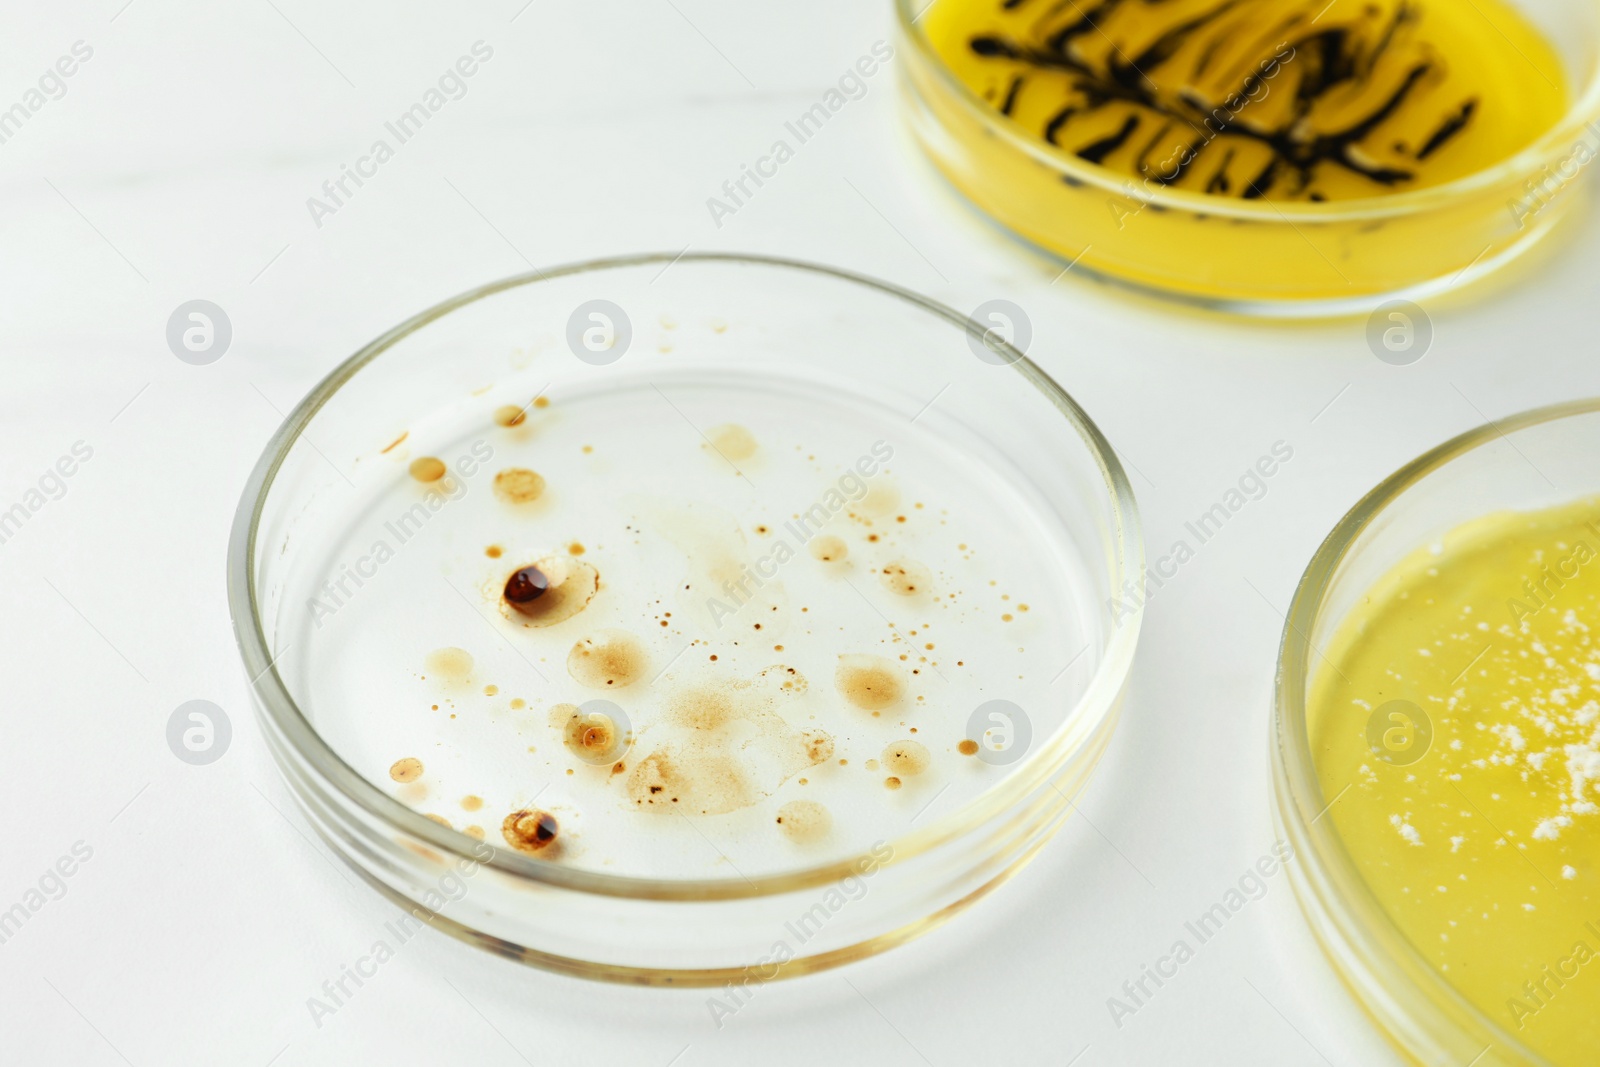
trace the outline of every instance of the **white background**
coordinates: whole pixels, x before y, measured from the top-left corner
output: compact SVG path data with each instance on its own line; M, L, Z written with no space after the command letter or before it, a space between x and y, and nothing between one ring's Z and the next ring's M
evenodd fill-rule
M1600 256L1590 224L1575 222L1511 276L1428 307L1437 335L1426 359L1398 368L1373 358L1361 319L1296 327L1232 322L1125 295L1024 251L958 202L920 158L901 128L889 69L719 230L705 201L891 28L887 0L779 4L709 0L515 0L461 5L239 0L213 4L108 0L91 5L9 5L0 34L0 107L10 106L78 39L94 56L0 151L0 511L81 439L94 456L1 550L0 911L81 839L94 855L0 952L0 1062L29 1064L718 1063L1382 1064L1395 1061L1317 954L1282 874L1120 1029L1105 1003L1269 849L1268 691L1282 609L1314 544L1362 492L1424 448L1496 415L1597 391L1591 327ZM682 247L786 253L879 275L964 309L1003 295L1029 311L1035 358L1084 403L1130 466L1151 548L1159 553L1280 439L1295 457L1152 601L1126 715L1082 811L1024 874L949 926L886 957L768 988L719 1031L701 994L599 986L521 969L429 931L410 942L336 1015L316 1027L305 1001L378 938L396 910L346 878L296 815L250 716L224 599L224 546L240 486L279 417L340 358L411 313L483 281L554 262ZM495 49L463 99L449 104L320 230L305 203L480 38ZM181 764L163 739L169 713L192 698L216 700L233 717L233 748L209 768ZM180 364L163 339L170 311L194 297L216 301L233 320L232 349L208 368Z

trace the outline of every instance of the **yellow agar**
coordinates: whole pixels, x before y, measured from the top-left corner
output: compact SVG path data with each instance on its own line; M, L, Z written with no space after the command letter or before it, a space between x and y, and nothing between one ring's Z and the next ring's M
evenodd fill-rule
M957 3L937 3L928 15L928 39L958 78L1021 126L1059 148L1158 187L1248 198L1338 200L1423 188L1467 175L1508 158L1557 123L1567 105L1560 62L1544 37L1505 0L1092 0L973 0Z
M1600 499L1545 510L1496 514L1468 523L1406 559L1375 585L1336 630L1314 685L1308 713L1313 756L1332 820L1374 896L1423 958L1484 1014L1557 1065L1592 1064L1600 1044Z
M1327 152L1307 145L1315 133L1348 133L1352 116L1372 118L1374 99L1387 100L1424 57L1429 64L1397 108L1343 150L1366 171L1393 170L1411 175L1383 183L1326 158L1303 170L1281 166L1258 199L1245 199L1273 152L1258 140L1220 131L1203 117L1220 105L1231 121L1277 127L1321 56L1371 57L1399 8L1398 0L1334 0L1323 12L1317 0L1243 0L1227 8L1216 27L1196 30L1161 64L1143 58L1162 30L1217 9L1225 0L1021 0L934 0L907 32L921 40L908 49L903 70L911 127L940 171L966 198L1022 238L1092 272L1206 300L1345 304L1426 284L1453 285L1499 263L1548 229L1562 213L1528 199L1542 163L1494 170L1556 128L1571 105L1566 73L1550 42L1507 0L1416 0L1363 80L1345 80L1322 94L1298 129L1302 162ZM1093 21L1070 46L1105 82L1114 58L1127 81L1182 111L1181 94L1198 91L1194 125L1141 115L1139 127L1095 166L1077 154L1117 134L1140 107L1120 98L1088 110L1070 72L971 50L974 36L1000 36L1035 49L1077 11ZM1395 194L1415 193L1473 173L1490 175L1443 198L1397 207ZM1170 185L1159 181L1187 150L1196 156ZM1336 49L1315 35L1342 28L1348 32ZM1213 42L1216 46L1199 80L1189 75ZM1231 92L1245 95L1237 114L1227 110ZM1079 111L1051 132L1062 111L1077 104ZM1100 177L1088 181L1062 173L1068 167ZM1137 57L1147 79L1125 69ZM1467 123L1449 132L1471 101ZM1295 54L1265 70L1288 46Z

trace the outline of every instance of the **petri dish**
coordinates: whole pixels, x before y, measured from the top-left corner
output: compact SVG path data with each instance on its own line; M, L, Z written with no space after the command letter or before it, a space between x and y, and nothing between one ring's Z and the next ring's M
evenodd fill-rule
M1594 846L1600 826L1600 791L1591 783L1600 706L1600 650L1590 649L1588 628L1600 613L1600 588L1588 563L1600 545L1600 484L1591 458L1600 442L1600 402L1590 400L1531 411L1470 431L1411 462L1372 491L1341 520L1312 559L1289 610L1279 659L1274 724L1274 819L1296 856L1287 866L1303 911L1335 970L1386 1036L1416 1063L1572 1064L1592 1061L1600 995L1583 966L1600 942L1593 926L1600 893Z
M1231 4L1115 2L1086 11L1072 5L1003 3L999 0L896 0L902 110L916 141L961 197L1008 232L1089 274L1190 304L1252 316L1305 317L1369 312L1381 300L1432 296L1480 279L1528 251L1580 201L1574 190L1600 147L1589 127L1600 114L1600 6L1592 0L1500 0L1473 8L1396 3ZM1326 194L1313 181L1281 201L1276 194L1295 185L1293 168L1279 167L1258 197L1251 191L1269 172L1239 155L1296 139L1291 112L1306 66L1337 75L1327 89L1330 131L1370 130L1320 173L1330 179ZM1502 152L1465 165L1473 125L1497 116ZM1460 55L1442 56L1429 40L1407 41L1419 13L1438 24ZM1266 66L1251 68L1239 42L1254 43ZM1154 90L1150 72L1161 82L1158 110L1137 103ZM1336 138L1297 146L1301 155L1322 153ZM1363 110L1350 102L1371 84L1374 103ZM1410 94L1390 108L1390 97L1410 82ZM1018 65L1012 51L1038 60Z
M1115 596L1143 562L1132 493L1111 448L1081 409L990 320L984 324L893 286L826 267L751 255L639 255L537 271L484 286L414 316L345 361L301 402L268 446L243 495L230 551L230 597L244 662L273 755L308 818L336 853L419 921L529 963L597 979L704 985L771 980L884 950L956 913L1026 862L1062 821L1113 731L1140 624Z

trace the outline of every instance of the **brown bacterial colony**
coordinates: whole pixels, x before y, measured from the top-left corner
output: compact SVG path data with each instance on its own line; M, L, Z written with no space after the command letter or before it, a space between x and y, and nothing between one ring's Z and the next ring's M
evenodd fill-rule
M923 773L930 765L930 755L927 748L915 740L903 740L891 744L884 749L881 758L881 763L884 768L898 775L913 776Z
M526 626L540 628L554 625L574 616L586 608L599 588L599 573L591 564L564 557L546 557L513 572L507 579L502 592L502 600L509 617L519 619Z
M868 782L894 792L930 772L934 760L925 744L908 738L884 744L885 737L918 730L900 718L925 698L909 693L912 678L927 669L934 646L920 617L903 633L892 621L882 643L889 655L870 654L871 640L836 658L832 703L868 713L850 732L882 716L883 730L858 753L841 758L849 743L814 725L819 717L804 674L779 662L752 675L729 674L730 649L714 643L681 660L699 665L654 681L650 646L632 629L606 628L561 630L553 647L540 647L538 661L554 660L564 646L569 681L594 693L625 689L649 706L639 729L603 711L606 700L548 705L549 742L560 739L555 774L573 776L576 788L608 790L617 803L638 814L722 815L757 807L792 845L814 845L833 836L834 818L828 806L813 800L789 799L773 810L759 806L792 787L820 795L841 766L865 767ZM783 654L788 627L817 606L791 602L783 581L757 582L754 592L744 586L756 537L767 549L794 536L791 525L770 514L755 523L695 502L649 501L637 512L643 526L681 552L688 562L678 614L690 616L687 628L662 599L647 608L656 624L678 637L696 621L691 600L711 595L732 598L738 633L751 646ZM601 590L600 572L581 557L604 555L607 544L585 545L553 531L538 555L490 543L483 554L497 563L502 618L532 629L554 627L584 612ZM851 544L874 556L860 564L880 580L875 597L934 598L934 571L921 562L900 556L895 541L915 513L892 478L875 479L838 514L850 539L821 532L802 541L805 549L835 579L851 567ZM509 846L525 853L572 858L576 834L559 826L556 815L531 805L506 814L500 832ZM728 422L706 430L702 448L718 463L742 464L761 450L746 427ZM531 469L507 466L493 478L494 495L509 505L528 505L545 497L546 479ZM468 683L476 664L463 648L440 648L426 656L426 678L448 685ZM525 424L543 398L523 407L504 405L493 412L494 423L509 428ZM411 464L413 478L435 482L450 472L431 456ZM389 775L404 785L424 775L420 759L396 760ZM528 700L514 696L489 712L521 712L516 728L526 727ZM459 800L461 812L480 812L486 801L474 792ZM497 698L500 689L478 678L471 689ZM966 757L979 753L978 743L961 739L956 749ZM522 743L528 753L550 753L554 745ZM612 592L597 615L616 618ZM484 827L470 824L462 832L483 840ZM960 591L940 589L935 605Z
M814 538L808 545L808 549L813 558L826 563L840 562L846 559L848 555L848 546L844 540L836 536L825 535Z
M452 646L440 648L429 653L425 660L425 667L428 677L449 684L462 684L470 679L474 665L473 657L466 650Z
M851 704L864 710L879 711L889 707L899 701L904 691L904 684L900 670L892 661L877 656L854 654L840 656L835 676L835 684L840 694Z
M828 810L821 804L807 800L797 800L784 804L778 811L776 822L785 837L796 843L807 844L817 841L827 836L832 827L832 818Z
M507 468L497 473L494 479L494 491L501 500L514 505L522 505L534 502L542 496L546 487L545 479L536 472L523 468Z
M711 448L730 461L737 462L747 460L754 456L758 448L757 441L747 428L732 423L715 426L706 432L706 438Z
M606 714L593 711L585 712L578 706L569 703L555 705L550 712L550 724L561 732L564 744L570 753L591 764L609 763L626 749L629 739L623 736L617 724Z
M523 852L536 853L547 850L556 842L559 832L559 824L555 817L548 812L524 809L507 814L502 824L502 836L511 847Z
M417 781L422 775L424 770L422 762L415 758L408 757L397 760L391 765L389 772L391 779L399 783L409 783Z
M912 596L930 589L932 581L931 573L927 567L914 561L901 559L886 565L881 572L881 578L886 588L897 595Z
M597 689L621 689L637 681L646 671L647 656L643 645L637 637L623 630L606 629L584 637L573 646L567 660L568 671L572 678L586 687Z
M411 462L409 468L410 476L419 482L426 483L437 482L445 476L447 470L445 464L436 457L421 457Z
M515 405L506 405L496 409L493 415L494 422L500 426L509 428L521 425L526 420L526 409Z
M780 712L783 703L804 690L792 668L772 666L751 680L706 679L680 686L668 695L661 719L640 737L639 749L644 753L628 774L626 785L633 803L646 810L712 815L736 811L764 799L795 774L832 758L833 739L820 730L796 730Z

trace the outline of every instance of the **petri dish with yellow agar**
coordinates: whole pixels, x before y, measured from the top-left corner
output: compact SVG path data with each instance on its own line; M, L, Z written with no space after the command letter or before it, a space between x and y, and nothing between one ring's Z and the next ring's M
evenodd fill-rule
M229 586L239 638L269 744L298 801L333 850L416 920L530 964L593 978L640 983L746 986L878 953L935 926L1006 881L1061 824L1113 731L1139 627L1111 598L1142 562L1131 492L1109 445L1067 394L989 327L901 289L842 271L774 258L693 253L626 257L540 271L490 284L414 316L339 366L288 418L245 489L233 540Z
M1591 1064L1600 1042L1600 478L1592 459L1600 445L1600 402L1586 402L1529 412L1468 433L1419 458L1375 489L1342 520L1313 559L1291 606L1278 670L1275 752L1276 820L1297 854L1290 873L1304 911L1337 970L1384 1031L1418 1063Z
M1572 204L1571 189L1600 144L1588 125L1600 115L1600 5L1591 0L1482 0L1469 4L1414 0L977 0L899 0L903 94L910 127L937 167L965 198L1016 235L1095 274L1210 306L1262 315L1310 315L1369 310L1377 298L1434 293L1482 276L1529 248Z

